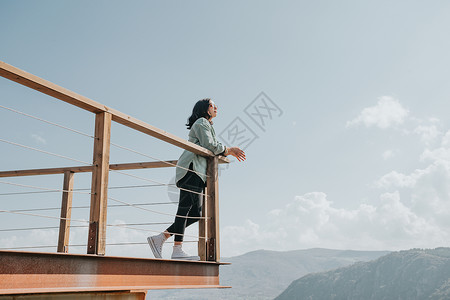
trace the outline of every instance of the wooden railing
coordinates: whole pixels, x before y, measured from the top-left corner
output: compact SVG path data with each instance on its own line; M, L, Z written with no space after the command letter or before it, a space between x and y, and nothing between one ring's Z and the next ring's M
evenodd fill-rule
M173 167L176 161L109 164L111 128L111 123L116 122L176 146L207 158L208 163L207 172L207 186L205 191L203 217L199 223L199 242L198 247L201 260L220 262L219 224L218 173L218 163L229 163L228 158L221 156L216 156L210 151L206 149L123 113L68 90L50 82L0 61L0 72L1 76L95 114L95 135L92 166L66 167L58 168L0 171L0 177L32 176L54 174L64 174L60 226L57 252L68 252L69 233L72 204L72 193L75 173L92 172L90 213L87 249L88 254L104 255L106 244L106 229L108 189L108 176L110 170L123 170L151 168Z

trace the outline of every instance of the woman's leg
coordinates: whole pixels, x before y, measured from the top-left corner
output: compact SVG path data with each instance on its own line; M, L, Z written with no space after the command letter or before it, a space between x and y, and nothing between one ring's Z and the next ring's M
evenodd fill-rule
M175 245L180 246L183 240L184 232L186 225L186 218L182 216L189 216L193 202L192 201L191 193L184 190L180 190L180 197L177 211L174 223L169 227L161 234L149 237L147 239L155 258L162 258L162 247L164 243L171 235L175 235Z
M184 233L186 227L196 222L201 215L201 203L202 197L198 193L203 192L205 184L199 176L193 172L189 171L179 182L180 192L179 205L178 203L177 215L175 218L174 223L158 236L149 237L148 240L150 246L156 258L161 258L162 254L162 245L171 235L175 235L175 242L174 253L172 254L172 258L188 259L198 259L198 256L189 256L181 250L181 245L183 241ZM192 171L192 163L190 168Z
M185 227L187 227L199 221L200 217L201 217L202 207L202 196L197 194L196 193L197 198L196 196L197 199L194 200L194 203L189 212L188 217L190 217L186 220L186 224Z
M188 219L184 216L189 216L191 210L193 206L192 195L197 195L190 192L184 190L180 190L180 195L178 207L174 223L165 231L172 235L175 235L174 239L176 243L178 242L182 242L185 229Z
M203 192L205 185L203 181L193 170L193 163L191 163L189 167L190 171L179 181L180 193L177 215L174 222L165 232L166 233L175 235L175 244L181 244L183 240L185 229L188 226L196 222L201 214L201 197L198 193Z

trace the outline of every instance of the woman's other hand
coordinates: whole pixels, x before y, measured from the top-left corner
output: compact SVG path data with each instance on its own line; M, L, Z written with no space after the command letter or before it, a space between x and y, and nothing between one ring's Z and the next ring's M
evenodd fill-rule
M246 159L245 152L239 148L237 147L229 147L228 150L228 154L233 156L237 158L239 162L240 161L244 161Z

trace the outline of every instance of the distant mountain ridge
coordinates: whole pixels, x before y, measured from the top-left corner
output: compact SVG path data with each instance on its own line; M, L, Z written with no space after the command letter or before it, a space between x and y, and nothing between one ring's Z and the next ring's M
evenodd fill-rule
M412 300L426 299L439 300L450 299L450 248L438 248L429 250L415 249L391 253L373 261L367 262L360 262L353 265L326 272L307 275L295 281L282 293L275 300L285 300L306 299L310 300L321 299L328 299L332 300L348 299L381 300L385 299Z
M315 248L315 249L288 251L284 252L261 250L250 252L243 255L229 258L223 258L222 261L232 263L230 266L220 266L220 285L225 286L232 286L232 289L209 290L155 291L149 291L148 299L215 299L256 299L261 300L274 298L287 288L292 281L309 273L325 271L352 264L359 261L367 261L375 259L388 253L387 251L367 251L335 250Z

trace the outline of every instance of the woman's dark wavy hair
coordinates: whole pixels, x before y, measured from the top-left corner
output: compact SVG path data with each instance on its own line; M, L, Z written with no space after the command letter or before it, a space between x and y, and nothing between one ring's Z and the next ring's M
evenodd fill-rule
M200 100L195 104L191 115L188 119L188 124L184 124L188 127L186 128L190 130L195 121L202 117L208 119L211 117L208 112L210 102L211 98L207 98Z

